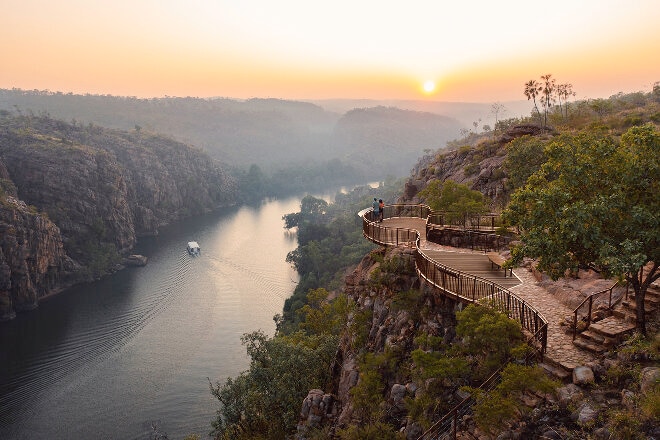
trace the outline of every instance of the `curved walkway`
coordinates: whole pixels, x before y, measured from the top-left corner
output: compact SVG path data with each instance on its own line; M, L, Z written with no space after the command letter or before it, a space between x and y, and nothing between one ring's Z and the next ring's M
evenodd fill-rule
M595 360L595 356L591 353L576 346L572 342L572 334L568 334L565 327L559 325L565 317L573 315L573 310L563 304L555 297L538 284L531 272L523 268L518 268L513 271L514 277L503 277L503 271L485 271L475 275L488 279L506 288L520 298L531 305L543 315L547 321L547 342L545 359L569 371L578 366L587 364ZM404 229L414 230L419 233L420 239L418 246L418 251L434 261L461 271L468 272L476 267L484 268L482 263L489 264L488 259L483 252L454 248L433 243L426 240L426 219L417 217L385 218L378 226L389 230ZM410 242L402 242L396 245L410 245ZM452 266L452 264L462 264L464 268ZM383 242L384 245L394 245L394 243Z

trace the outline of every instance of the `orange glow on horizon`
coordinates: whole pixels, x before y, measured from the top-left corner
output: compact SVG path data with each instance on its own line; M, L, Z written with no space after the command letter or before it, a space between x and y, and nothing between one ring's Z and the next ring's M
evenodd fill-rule
M248 98L255 97L275 97L285 99L402 99L480 102L526 100L522 92L525 82L550 72L561 83L572 83L579 97L605 97L621 91L649 90L660 77L660 39L656 24L660 18L660 2L641 0L633 7L614 0L605 8L595 0L571 4L572 16L558 15L560 26L529 33L540 27L517 15L537 7L521 0L505 7L479 3L483 13L465 18L475 6L472 1L439 7L434 1L414 0L409 9L381 4L377 8L342 0L319 11L307 3L285 0L277 5L267 2L221 4L210 0L202 0L193 8L182 0L169 0L156 4L116 0L111 7L89 5L81 9L80 0L7 0L3 8L6 21L0 29L0 51L3 55L0 87L145 97L180 96ZM426 89L423 82L433 80L435 87ZM372 21L374 12L381 18Z

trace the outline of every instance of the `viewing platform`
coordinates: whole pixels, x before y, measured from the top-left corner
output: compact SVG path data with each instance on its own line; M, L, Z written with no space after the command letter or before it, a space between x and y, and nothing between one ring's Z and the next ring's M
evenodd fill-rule
M566 372L572 371L574 367L592 362L595 358L593 354L574 345L572 335L566 332L566 328L558 325L564 318L573 314L573 310L561 302L537 283L533 275L526 269L510 269L510 275L493 264L487 253L498 250L485 248L473 250L437 244L427 240L427 232L448 228L457 228L457 225L443 225L429 222L443 218L425 205L390 205L385 207L382 223L371 221L371 209L360 212L363 222L363 236L375 243L387 246L407 246L416 248L416 269L421 278L436 288L439 293L467 303L484 301L521 323L522 327L532 336L543 361ZM495 228L494 221L477 221L466 225L475 234L494 234Z

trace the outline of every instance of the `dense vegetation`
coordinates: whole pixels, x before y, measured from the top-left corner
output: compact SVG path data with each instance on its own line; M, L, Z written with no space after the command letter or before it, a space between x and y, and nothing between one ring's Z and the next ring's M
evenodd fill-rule
M345 186L349 182L364 181L365 177L351 165L337 159L332 159L326 162L308 162L304 166L294 165L283 167L272 173L263 171L258 165L252 164L247 171L239 168L233 169L233 173L238 183L241 201L249 203L257 202L269 197L277 197L308 192L320 192L330 188Z
M644 298L648 286L660 276L658 265L660 261L660 180L660 132L651 124L628 129L619 139L598 128L581 130L575 134L565 134L551 141L544 150L547 160L514 195L505 215L515 226L520 226L522 245L514 249L513 263L519 263L525 255L538 259L538 268L556 279L562 277L568 271L575 273L582 267L593 266L609 275L625 277L635 291L638 324L645 333Z
M300 280L292 296L285 301L283 315L277 319L283 331L289 324L298 322L297 311L305 305L307 293L311 290L322 287L331 290L336 290L340 288L347 268L358 263L375 246L362 237L362 221L356 214L361 210L371 206L371 200L376 196L390 202L396 200L396 196L401 190L402 182L389 178L380 187L375 189L367 186L357 187L347 194L337 193L334 204L329 204L322 200L309 196L303 199L300 212L288 214L284 218L286 228L298 228L298 247L287 256L287 261L294 265L300 276Z

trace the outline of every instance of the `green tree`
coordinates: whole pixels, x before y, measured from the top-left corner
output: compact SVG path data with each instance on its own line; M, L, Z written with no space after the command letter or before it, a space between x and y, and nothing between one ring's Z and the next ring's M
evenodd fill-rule
M598 116L601 119L608 114L613 110L613 104L610 100L600 98L589 101L589 106Z
M450 180L443 182L439 180L433 180L428 186L418 193L419 197L423 200L435 211L446 211L450 217L450 220L463 219L464 226L468 217L479 214L485 213L489 211L484 195L480 191L471 190L466 184L459 184Z
M504 167L508 175L508 184L514 189L522 187L530 176L537 171L546 160L545 152L544 151L546 142L537 137L527 135L515 139L506 145L506 150L507 154L504 163Z
M647 125L642 127L631 127L619 140L594 131L563 135L549 144L546 150L549 159L528 181L526 186L517 190L503 216L521 229L522 245L513 250L513 263L519 263L524 256L538 258L538 268L556 280L570 270L575 273L582 267L595 265L609 275L625 277L634 289L637 306L637 325L645 333L644 299L648 286L659 277L658 264L660 260L660 162L660 136L655 126Z
M307 303L301 308L299 312L303 317L300 327L311 334L340 334L346 324L349 314L353 309L354 305L345 294L341 294L332 301L328 301L329 292L323 288L310 290L307 296Z
M297 422L301 402L311 388L323 388L329 379L330 364L337 350L338 340L337 335L322 335L306 336L300 332L287 336L267 337L261 330L244 335L241 339L251 359L250 369L234 379L230 378L222 385L218 383L211 387L211 392L222 404L216 420L213 424L215 438L236 438L251 439L255 438L276 439L283 439L294 430Z
M568 100L571 96L575 96L577 92L574 92L572 88L572 84L568 83L563 84L559 84L557 87L557 95L559 103L560 111L564 118L568 118ZM564 108L562 111L562 99L564 103Z
M530 409L524 405L522 397L524 393L550 393L558 386L557 382L551 380L539 366L530 366L518 365L511 363L506 366L501 374L501 381L492 391L486 391L470 388L469 391L475 395L477 403L474 408L474 417L477 424L481 429L492 434L502 431L507 423L515 419L518 414L524 413Z

